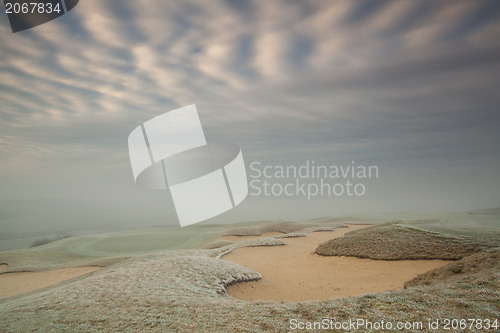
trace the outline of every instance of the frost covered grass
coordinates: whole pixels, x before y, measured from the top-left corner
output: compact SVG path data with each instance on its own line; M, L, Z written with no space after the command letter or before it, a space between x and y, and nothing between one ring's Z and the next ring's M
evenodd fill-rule
M307 233L303 232L291 232L293 233L289 233L280 235L272 236L275 238L290 238L301 237L305 237Z
M275 232L285 233L283 234L294 232L305 228L310 227L310 224L303 224L292 222L275 222L273 223L269 223L243 227L233 229L229 231L224 234L226 236L259 236L264 233Z
M424 321L442 318L499 318L500 280L500 264L498 258L498 248L478 252L413 280L402 290L355 297L298 303L284 302L247 302L232 298L226 291L226 286L239 282L260 279L259 273L220 259L221 255L237 247L278 245L284 241L274 236L224 245L211 249L196 249L168 250L123 258L98 271L41 291L0 299L0 332L7 332L149 332L289 332L291 318L301 321L313 321L327 318L339 321L359 318L374 321ZM291 233L302 233L306 231L296 230ZM469 332L480 332L474 329Z
M500 291L500 277L497 270L500 260L500 248L493 248L488 250L482 251L466 257L461 260L453 262L447 265L425 273L421 274L414 279L405 284L406 287L421 285L430 285L436 282L444 281L453 282L467 283L471 284L486 283L491 287Z
M235 227L224 233L224 236L259 236L265 233L275 232L279 232L283 234L292 234L297 232L304 234L311 232L326 231L331 231L336 228L341 227L346 227L345 223L338 222L337 219L319 219L302 223L292 222L286 222L260 223L256 225L248 225L240 227L235 226ZM345 222L345 219L341 220Z
M386 260L429 259L457 260L490 247L488 244L479 242L463 237L455 237L445 236L439 233L419 229L411 226L399 224L391 224L389 225L379 225L350 232L343 237L333 239L324 243L320 244L316 250L317 254L328 256L351 256L355 257Z
M460 317L469 318L499 318L498 300L500 295L498 285L498 261L476 268L471 280L466 268L460 280L435 279L424 285L410 286L403 290L356 297L299 303L283 302L247 302L234 299L226 293L225 287L233 283L261 278L259 274L243 267L215 258L217 250L180 250L164 252L138 258L132 258L97 272L92 273L81 279L41 292L0 300L0 330L4 332L24 332L28 331L53 332L112 332L116 331L133 332L153 331L162 332L289 332L289 320L293 318L304 321L312 321L327 318L342 320L357 318L372 320L410 321Z

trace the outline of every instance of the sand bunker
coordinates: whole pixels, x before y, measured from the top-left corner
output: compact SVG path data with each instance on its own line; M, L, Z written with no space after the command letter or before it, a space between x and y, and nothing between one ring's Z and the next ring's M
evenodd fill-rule
M343 236L346 232L365 227L358 225L352 225L347 228L336 229L331 232L318 232L310 233L306 237L290 238L284 238L286 246L257 247L236 249L222 258L259 272L262 276L261 280L236 284L228 287L228 293L236 298L246 300L287 300L295 302L309 300L321 300L338 297L354 296L403 288L405 282L412 279L420 274L449 263L449 261L437 260L415 260L387 261L355 258L349 257L325 257L313 253L319 244L333 238ZM246 236L239 239L248 239Z
M31 291L45 287L97 270L102 267L91 266L93 267L84 267L61 269L38 272L17 272L0 274L0 298Z

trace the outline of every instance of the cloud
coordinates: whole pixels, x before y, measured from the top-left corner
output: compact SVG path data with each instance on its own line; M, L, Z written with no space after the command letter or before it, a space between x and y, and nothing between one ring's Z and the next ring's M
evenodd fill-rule
M62 17L31 30L15 34L4 32L1 37L0 89L0 162L12 169L17 164L44 163L52 157L71 167L75 152L84 159L96 158L101 163L115 166L124 161L120 171L128 173L126 138L130 130L151 117L182 106L196 103L208 138L239 143L248 158L292 162L307 159L322 159L332 161L365 160L393 166L459 164L500 165L499 124L500 46L500 7L496 1L379 1L371 3L360 1L199 1L158 2L154 1L101 1L86 0Z

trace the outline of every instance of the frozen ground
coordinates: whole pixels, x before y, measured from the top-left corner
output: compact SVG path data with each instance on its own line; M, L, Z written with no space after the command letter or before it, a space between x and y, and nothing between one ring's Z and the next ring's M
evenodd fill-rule
M77 264L90 260L100 260L106 268L43 290L6 298L0 300L0 331L5 332L107 332L120 331L141 332L146 331L171 332L289 332L291 319L302 321L316 321L327 318L339 321L359 318L375 321L425 322L441 318L480 318L493 320L500 318L500 297L498 248L478 253L476 257L467 257L442 268L439 274L411 283L403 290L363 296L301 303L281 302L247 302L234 299L226 293L225 286L240 281L257 279L261 276L256 272L219 259L220 255L231 250L232 246L271 245L280 245L280 238L267 238L236 245L231 244L215 249L163 250L148 254L137 254L108 257L77 253L75 259ZM39 270L55 266L75 264L69 258L70 248L58 244L53 244L47 248L42 247L23 264ZM0 252L0 260L15 266L14 259L19 260L24 253L11 253L9 257ZM60 254L60 259L55 258L38 260L52 251ZM408 332L422 332L421 329L409 329ZM470 332L486 331L473 328Z

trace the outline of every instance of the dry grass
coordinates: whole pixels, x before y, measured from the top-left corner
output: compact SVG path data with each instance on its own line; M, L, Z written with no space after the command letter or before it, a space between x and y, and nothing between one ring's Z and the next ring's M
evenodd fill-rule
M495 248L488 250L479 252L455 262L420 275L405 284L406 287L421 285L428 285L445 281L459 283L472 283L486 285L494 289L500 290L500 277L497 270L500 260L500 248Z
M484 244L474 242L465 238L451 237L447 237L440 234L422 230L410 226L395 224L397 225L389 225L375 226L350 232L343 237L334 239L321 244L316 248L316 253L325 256L351 256L365 258L384 260L429 259L457 260L487 248L489 247Z

